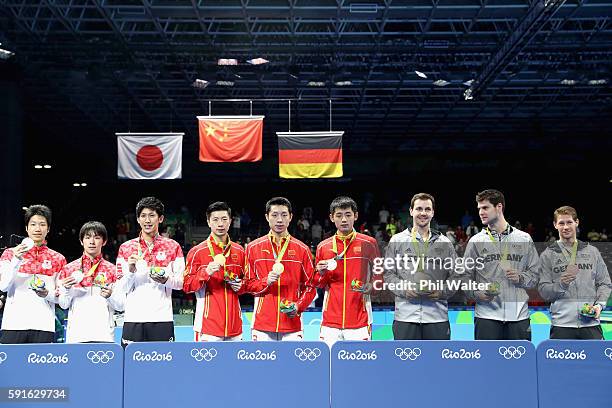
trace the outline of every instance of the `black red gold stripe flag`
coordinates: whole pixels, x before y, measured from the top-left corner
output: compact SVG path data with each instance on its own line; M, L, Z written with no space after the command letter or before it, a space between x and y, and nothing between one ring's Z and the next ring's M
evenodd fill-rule
M343 176L342 138L344 131L333 131L331 132L277 132L279 152L279 174L281 178L334 178Z

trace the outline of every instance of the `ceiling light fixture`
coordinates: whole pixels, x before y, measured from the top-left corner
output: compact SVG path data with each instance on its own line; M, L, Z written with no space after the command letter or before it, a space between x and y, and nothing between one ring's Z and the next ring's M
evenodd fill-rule
M199 79L195 79L195 80L192 84L193 87L195 88L202 89L206 88L209 84L209 82L205 80Z
M559 82L563 85L574 85L578 82L576 80L570 79L564 79Z
M595 80L590 80L588 81L588 85L604 85L608 83L608 80L606 79L593 79Z
M216 84L220 86L234 86L235 83L233 81L229 81L219 80L220 81L216 81Z
M222 58L217 60L217 65L222 66L233 66L238 65L238 60L236 59L226 59Z
M325 86L325 82L321 81L309 81L307 84L307 86L316 87L321 87Z
M43 166L38 164L33 166L35 167L33 168L38 169L42 169L43 167Z
M247 63L254 65L260 65L268 63L269 61L263 58L253 58L255 59L247 60Z
M445 86L450 84L451 83L443 79L439 79L434 82L433 81L433 85L441 87Z
M420 71L416 70L415 69L415 74L421 78L427 79L427 75L424 73Z
M347 81L339 81L335 82L335 85L338 86L348 86L352 85L352 82L349 80L345 80Z

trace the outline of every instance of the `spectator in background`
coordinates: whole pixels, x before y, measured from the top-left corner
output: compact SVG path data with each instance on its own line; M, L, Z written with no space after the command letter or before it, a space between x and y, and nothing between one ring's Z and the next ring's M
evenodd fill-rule
M598 232L593 228L587 235L587 237L588 241L595 242L600 241L601 236L602 235Z
M518 220L517 220L514 225L514 227L518 229L522 229L522 225L520 221Z
M379 223L382 224L387 224L389 221L390 214L389 212L384 205L383 205L381 209L378 214L379 216Z
M457 242L456 236L454 231L451 226L448 226L446 230L446 236L453 245L455 245Z
M313 244L316 246L320 241L321 243L323 233L323 229L321 225L318 220L316 220L311 228L311 232Z
M531 239L535 239L536 231L535 227L532 222L528 222L525 231L533 238Z
M600 241L608 241L607 229L605 228L603 228L601 233L600 236Z
M125 218L121 218L116 224L117 238L120 244L126 241L127 241L127 235L129 231L129 227L127 222L126 222Z
M458 244L462 245L466 243L468 238L467 239L467 235L463 229L462 226L457 226L456 230L455 231L455 237Z
M396 223L395 219L393 215L391 215L389 221L389 222L386 226L386 231L389 237L389 238L396 234L398 229Z
M251 223L251 218L249 214L247 213L246 209L243 208L241 212L240 218L241 220L241 230L247 232L248 234L248 230Z
M237 239L240 237L241 233L241 226L242 228L241 221L241 217L237 216L233 218L232 225L232 235Z
M471 237L479 232L478 227L476 227L474 221L471 221L467 228L465 232L467 237Z
M467 229L467 228L470 224L474 222L474 218L473 217L470 213L469 210L465 210L465 213L461 220L461 226L463 229Z

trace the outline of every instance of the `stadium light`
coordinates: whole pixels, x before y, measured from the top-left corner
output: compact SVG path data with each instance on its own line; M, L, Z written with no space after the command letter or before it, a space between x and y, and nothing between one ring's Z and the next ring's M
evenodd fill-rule
M192 84L193 87L198 89L202 89L206 88L209 84L209 82L205 80L199 79L195 79L195 80Z
M38 164L33 166L35 167L33 168L38 169L42 169L43 167L42 165Z
M564 79L559 82L563 85L574 85L578 82L576 80L570 79Z
M247 63L254 65L260 65L268 63L269 61L263 58L256 58L248 60L247 59Z
M325 82L321 81L309 81L307 84L307 86L316 87L321 87L325 86Z
M220 58L217 62L217 65L222 66L233 66L238 65L238 60L229 58L229 59L224 58Z
M345 80L347 81L339 81L335 82L335 85L338 86L348 86L352 85L352 82L349 80Z
M51 165L47 164L46 164L42 167L45 169L51 169L52 167Z
M433 85L441 87L446 86L450 84L451 83L443 79L439 79L434 82L433 81Z
M223 86L234 86L235 83L233 81L229 81L219 80L220 81L216 81L216 85Z
M590 80L588 81L588 85L604 85L608 83L608 80L606 79L593 79L595 80Z
M1 48L0 49L0 59L6 60L10 58L10 57L14 55L14 53L8 50ZM0 44L1 46L1 42Z
M427 75L424 73L420 71L416 70L415 69L415 74L421 78L427 79Z

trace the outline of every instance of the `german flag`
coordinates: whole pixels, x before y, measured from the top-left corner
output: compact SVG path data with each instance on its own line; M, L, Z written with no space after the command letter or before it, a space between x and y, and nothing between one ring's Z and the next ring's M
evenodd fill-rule
M279 152L279 174L281 178L335 178L343 176L342 155L342 142L343 130L334 132L277 132Z

